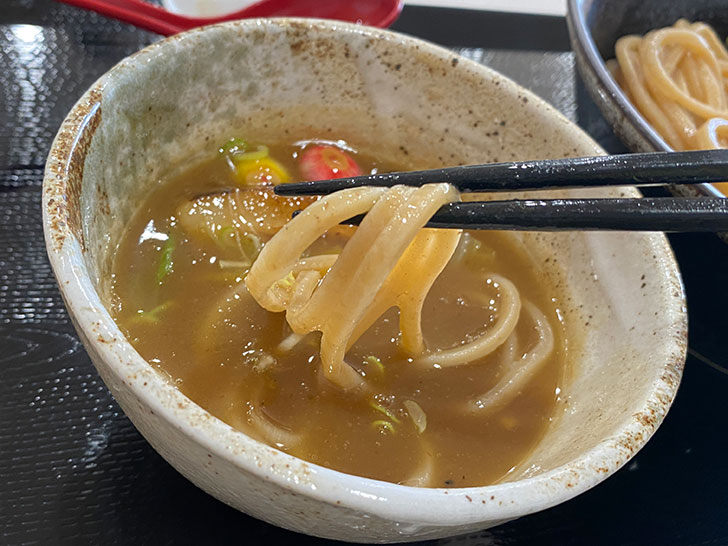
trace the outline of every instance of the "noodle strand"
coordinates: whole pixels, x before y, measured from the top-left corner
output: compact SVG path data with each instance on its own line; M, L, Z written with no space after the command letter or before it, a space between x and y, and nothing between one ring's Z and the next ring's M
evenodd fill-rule
M462 231L423 229L430 217L444 204L460 198L458 192L449 184L431 184L418 188L395 186L389 189L361 188L335 193L315 203L291 221L265 245L246 278L246 285L259 304L270 311L285 311L288 324L297 336L316 331L321 332L320 352L322 376L343 389L362 388L365 384L363 375L345 362L346 351L389 309L398 306L400 313L400 347L412 357L413 365L445 368L476 362L494 352L509 339L504 355L512 363L516 344L513 334L521 313L521 299L515 284L500 275L487 275L487 284L498 292L496 300L489 298L483 304L484 308L497 305L495 322L482 333L451 348L427 349L422 331L422 307L431 287L458 248ZM507 398L514 389L520 389L553 348L553 335L543 315L529 303L529 315L539 331L541 340L509 380L483 399L483 404L491 404L491 399ZM339 255L329 254L301 258L301 254L319 237L342 220L369 210Z
M483 395L469 403L470 410L480 412L493 410L503 406L515 398L541 367L553 350L555 342L553 332L545 315L532 302L524 302L524 308L532 321L538 337L537 343L526 352L523 357L510 363L507 367L511 368L494 387Z
M607 66L617 82L640 112L674 150L726 148L728 143L728 49L711 27L703 22L692 23L680 18L674 26L649 32L644 37L626 36L619 39L615 45L616 62L608 61ZM715 184L718 189L726 190L727 184Z
M336 193L312 205L286 225L264 248L245 281L254 299L270 311L286 311L286 320L297 335L319 330L322 334L320 350L323 374L335 384L346 389L363 386L363 377L344 361L346 350L386 309L396 304L401 310L401 326L405 348L413 352L421 352L424 347L420 327L421 307L429 288L449 260L459 241L460 231L421 230L423 226L442 205L458 198L457 190L446 184L434 184L416 188L396 186L387 191L381 188L362 188ZM300 255L323 233L341 221L369 211L338 257L314 257L301 260ZM410 267L413 261L418 267Z

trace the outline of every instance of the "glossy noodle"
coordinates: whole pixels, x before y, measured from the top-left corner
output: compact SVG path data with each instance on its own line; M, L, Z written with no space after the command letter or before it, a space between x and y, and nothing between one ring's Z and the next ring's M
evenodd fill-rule
M515 471L546 430L557 406L568 346L557 308L558 290L546 283L524 247L510 234L427 229L423 226L442 205L461 199L459 193L447 184L407 187L350 189L319 199L286 199L275 196L271 186L282 181L397 168L342 145L311 142L256 147L232 140L214 160L191 166L152 194L130 226L114 265L115 317L137 350L191 398L225 422L272 446L309 461L349 473L421 487L478 485L493 482ZM358 227L339 225L356 215L365 215Z
M691 23L683 18L670 27L652 31L642 37L633 35L621 37L615 45L616 60L607 61L607 65L617 82L640 112L674 150L715 149L728 147L728 49L710 26L701 22ZM724 193L728 193L728 183L714 184Z

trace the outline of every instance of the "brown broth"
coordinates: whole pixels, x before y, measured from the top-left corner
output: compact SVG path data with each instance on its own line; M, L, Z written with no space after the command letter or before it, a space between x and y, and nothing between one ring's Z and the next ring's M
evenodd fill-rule
M164 183L149 197L130 223L116 254L112 287L114 317L137 351L196 403L227 423L265 442L265 438L249 420L253 407L287 433L272 444L307 461L352 474L400 483L415 475L429 457L435 463L429 486L472 486L498 482L519 466L543 436L555 410L567 351L554 288L545 284L536 267L507 233L470 232L470 242L482 247L457 264L451 262L436 282L425 303L423 326L429 347L452 346L468 335L477 335L494 316L474 299L491 298L485 282L487 272L498 273L514 282L523 297L533 302L548 316L556 338L556 349L528 386L510 405L484 416L464 413L463 402L486 392L503 373L492 354L481 362L444 369L414 367L397 347L397 310L388 311L351 349L346 360L366 374L375 394L364 395L341 391L319 376L318 334L310 334L285 355L275 349L290 332L281 313L271 313L260 308L244 290L245 267L240 263L240 246L227 239L191 230L182 212L191 199L237 186L229 164L220 156L187 169ZM284 164L294 180L298 177L295 156L301 149L293 145L271 146L271 155ZM261 208L262 219L284 219L307 202L279 200L275 207ZM427 415L427 428L420 435L403 406L404 400L415 400ZM351 228L341 228L316 244L328 250L342 246ZM164 234L171 234L174 244L170 266L160 277L160 262L165 251ZM355 157L364 171L396 169L358 153ZM382 360L384 373L365 359L372 354ZM262 366L270 360L260 355L274 355L275 365ZM528 328L519 325L521 336L529 336ZM264 189L266 202L270 203L270 189Z

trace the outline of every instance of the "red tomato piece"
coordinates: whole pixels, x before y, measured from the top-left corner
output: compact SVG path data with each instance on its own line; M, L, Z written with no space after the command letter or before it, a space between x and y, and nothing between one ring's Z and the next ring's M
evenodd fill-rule
M304 180L310 181L317 180L328 180L338 178L347 178L361 175L362 172L359 166L349 154L343 150L333 145L317 145L306 148L303 152L300 157L299 167Z

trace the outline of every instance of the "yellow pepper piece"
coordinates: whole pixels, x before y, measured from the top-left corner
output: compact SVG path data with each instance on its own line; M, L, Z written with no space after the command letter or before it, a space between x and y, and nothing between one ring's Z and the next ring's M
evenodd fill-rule
M275 160L269 157L260 158L236 162L235 167L235 179L242 185L246 186L269 185L275 185L288 182L290 177L285 167Z

